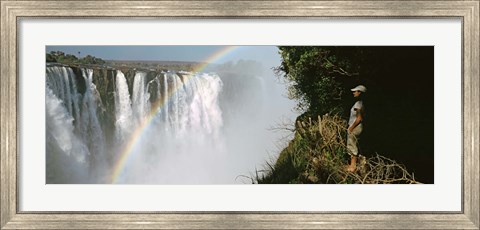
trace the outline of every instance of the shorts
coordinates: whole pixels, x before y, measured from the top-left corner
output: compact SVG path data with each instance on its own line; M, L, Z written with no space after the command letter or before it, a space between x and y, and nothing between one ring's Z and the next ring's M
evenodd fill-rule
M347 145L348 153L351 155L357 156L359 152L359 147L358 145L359 141L359 137L362 132L363 128L362 124L360 123L354 128L352 132L347 135Z

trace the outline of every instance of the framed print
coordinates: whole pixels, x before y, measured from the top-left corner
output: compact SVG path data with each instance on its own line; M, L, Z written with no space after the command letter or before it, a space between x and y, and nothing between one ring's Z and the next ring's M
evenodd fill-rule
M134 229L191 228L279 229L380 228L479 229L479 54L479 1L473 1L196 1L7 1L1 0L1 229L67 229L100 228Z

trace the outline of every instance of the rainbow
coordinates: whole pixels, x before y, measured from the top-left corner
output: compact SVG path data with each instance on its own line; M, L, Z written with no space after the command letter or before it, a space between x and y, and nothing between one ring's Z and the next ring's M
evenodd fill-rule
M152 104L150 112L147 115L140 123L132 133L127 141L124 145L114 165L112 175L111 173L110 182L112 184L116 183L124 168L131 157L137 144L145 131L153 121L158 111L167 104L168 104L172 97L182 86L178 84L177 88L169 89L166 96L165 94ZM217 61L221 59L230 53L241 47L238 46L227 46L218 50L214 53L208 57L193 69L193 72L202 72L208 65ZM185 79L184 84L186 84L192 79L193 75L185 75Z

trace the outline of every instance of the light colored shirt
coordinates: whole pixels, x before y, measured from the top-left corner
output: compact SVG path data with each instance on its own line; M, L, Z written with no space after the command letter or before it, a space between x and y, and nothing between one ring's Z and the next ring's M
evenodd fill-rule
M357 116L357 114L361 108L363 111L363 102L361 101L357 101L352 107L350 112L350 116L348 124L350 126L354 123Z

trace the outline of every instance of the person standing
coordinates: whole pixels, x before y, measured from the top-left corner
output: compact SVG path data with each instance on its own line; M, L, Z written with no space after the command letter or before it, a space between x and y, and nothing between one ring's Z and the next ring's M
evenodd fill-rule
M362 85L358 85L358 86L352 89L353 95L356 100L350 111L350 117L348 122L347 137L347 146L348 152L351 157L350 163L346 169L349 172L356 172L356 165L359 153L359 138L361 134L364 127L362 121L365 116L365 110L363 102L363 97L366 92L366 87Z

